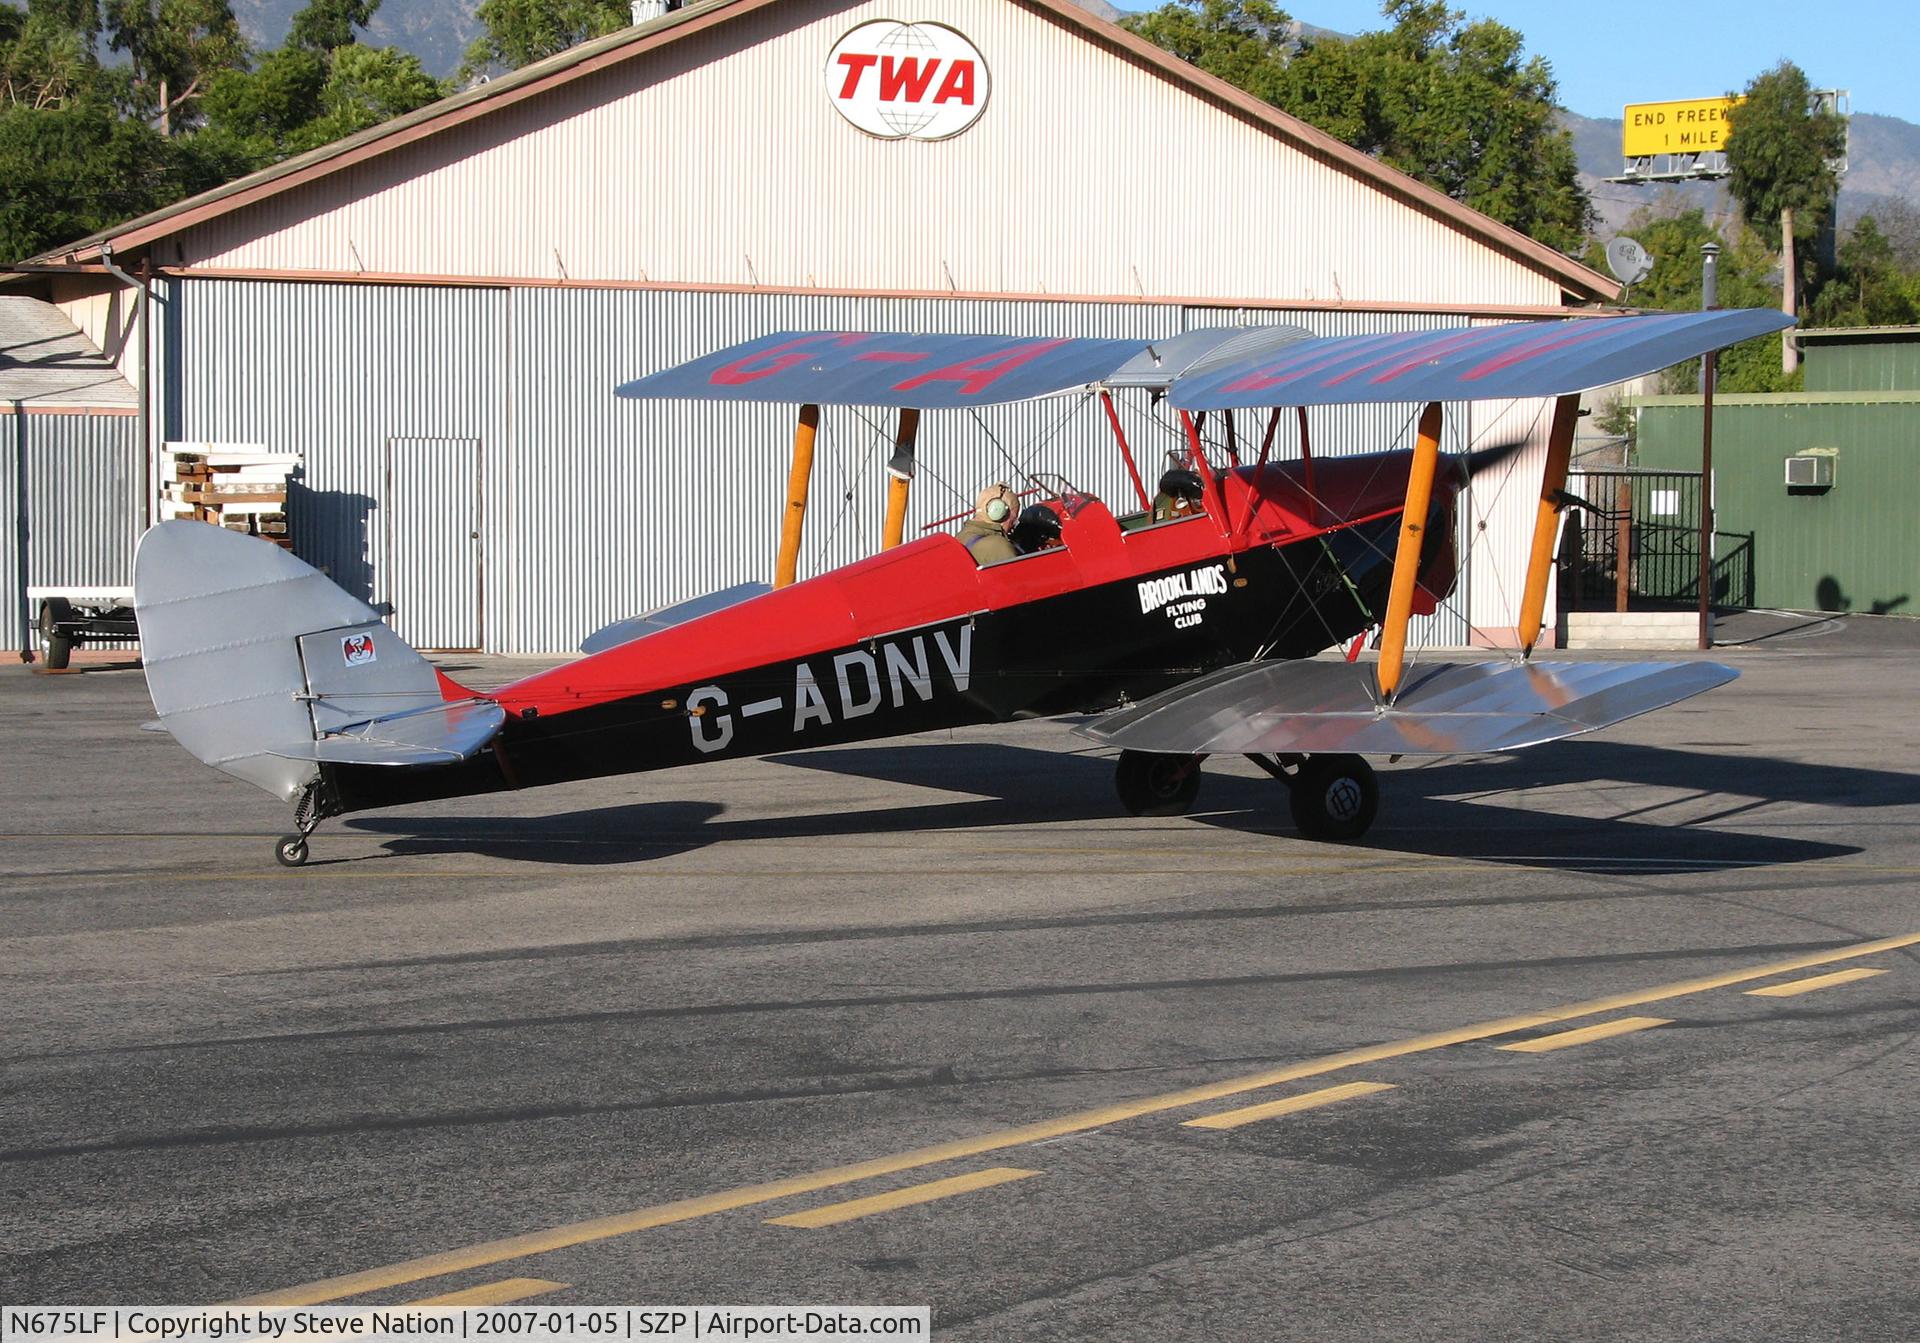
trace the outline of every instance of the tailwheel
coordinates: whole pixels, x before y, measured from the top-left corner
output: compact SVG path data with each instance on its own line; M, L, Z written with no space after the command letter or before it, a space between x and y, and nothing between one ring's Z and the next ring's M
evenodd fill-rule
M1291 813L1297 828L1306 838L1338 842L1354 841L1366 833L1378 813L1379 792L1375 772L1361 756L1348 754L1307 755L1286 779L1289 786Z
M299 833L285 836L275 845L275 860L284 867L297 867L305 864L309 856L307 838L327 815L338 814L339 809L322 778L316 776L303 789L296 803L294 818Z
M1204 756L1155 753L1123 749L1117 764L1115 782L1119 798L1127 811L1134 816L1177 816L1187 812L1195 799L1200 783L1200 765Z

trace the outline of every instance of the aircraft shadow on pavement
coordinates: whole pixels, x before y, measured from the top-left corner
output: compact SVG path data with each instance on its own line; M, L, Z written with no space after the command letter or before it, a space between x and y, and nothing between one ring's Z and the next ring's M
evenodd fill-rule
M1793 863L1856 854L1859 847L1815 840L1713 829L1715 821L1735 822L1768 803L1791 802L1855 808L1920 804L1919 775L1628 744L1566 742L1533 749L1523 755L1456 760L1381 772L1381 819L1355 850L1468 859L1597 872L1661 873ZM725 801L710 797L633 803L526 818L369 816L349 819L349 829L388 835L390 853L461 852L544 863L603 865L650 861L729 841L815 838L1111 820L1124 815L1115 796L1111 756L989 743L919 743L862 748L826 748L769 757L777 765L977 796L958 799L788 815L735 816ZM1201 824L1244 833L1291 834L1285 789L1275 780L1209 772L1189 819L1143 819L1142 826ZM1498 799L1534 790L1609 784L1654 788L1644 806L1607 818L1553 812L1551 797L1536 805L1503 805ZM660 791L676 786L675 775L662 774Z

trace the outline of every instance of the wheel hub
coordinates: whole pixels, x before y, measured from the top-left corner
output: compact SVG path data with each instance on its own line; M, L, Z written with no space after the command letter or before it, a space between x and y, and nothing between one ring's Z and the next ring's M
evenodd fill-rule
M1360 813L1363 803L1363 791L1357 781L1347 776L1331 781L1325 792L1325 807L1329 816L1340 821L1351 820Z

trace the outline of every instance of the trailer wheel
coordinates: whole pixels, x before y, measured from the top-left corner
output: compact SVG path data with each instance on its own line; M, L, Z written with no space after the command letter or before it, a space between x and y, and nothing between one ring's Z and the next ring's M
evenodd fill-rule
M282 838L275 847L275 858L281 866L296 867L306 864L308 857L308 846L303 836L293 835Z
M68 668L75 641L71 636L60 632L61 625L73 620L72 604L65 598L54 596L43 599L38 616L38 628L46 646L46 667L50 670L64 670Z

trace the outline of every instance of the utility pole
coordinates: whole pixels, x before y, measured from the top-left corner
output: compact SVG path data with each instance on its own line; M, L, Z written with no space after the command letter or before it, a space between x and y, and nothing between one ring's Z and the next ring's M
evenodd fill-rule
M1712 496L1713 474L1712 455L1713 395L1717 371L1717 352L1709 352L1703 357L1700 380L1703 403L1702 455L1700 495L1698 646L1703 651L1712 647L1711 602L1713 571L1712 549L1714 520ZM1702 309L1717 309L1717 258L1721 249L1715 242L1702 244L1703 270Z

